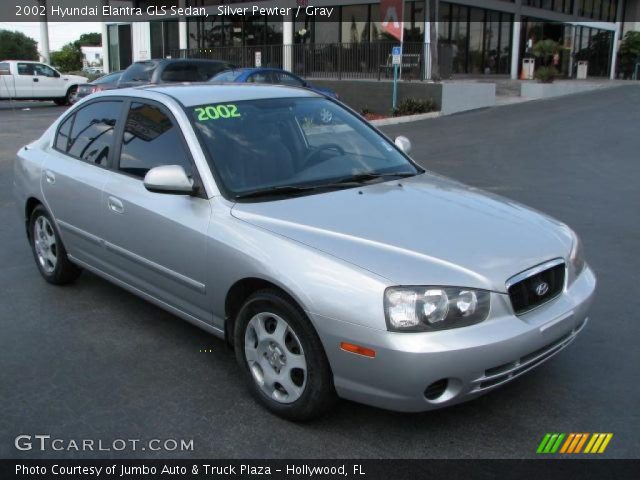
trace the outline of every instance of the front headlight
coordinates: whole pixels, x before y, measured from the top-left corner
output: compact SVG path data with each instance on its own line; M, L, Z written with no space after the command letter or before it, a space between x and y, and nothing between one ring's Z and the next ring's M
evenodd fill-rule
M414 287L391 287L386 289L384 299L385 316L388 328L392 331L413 332L440 330L463 327L481 322L487 318L490 305L490 292L460 287L416 286Z
M571 251L569 257L568 268L567 266L568 276L567 285L571 285L584 269L585 265L584 253L583 250L582 243L577 235L574 232L573 237L573 243Z

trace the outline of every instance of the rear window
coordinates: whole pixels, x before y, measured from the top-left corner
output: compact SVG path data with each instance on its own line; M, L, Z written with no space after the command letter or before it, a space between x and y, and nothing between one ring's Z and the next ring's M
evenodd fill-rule
M97 79L92 82L94 84L115 83L119 79L122 74L121 72L116 72L118 73L111 73Z
M150 62L139 62L135 63L128 67L122 75L121 82L150 82L153 72L157 66L156 62L148 61Z

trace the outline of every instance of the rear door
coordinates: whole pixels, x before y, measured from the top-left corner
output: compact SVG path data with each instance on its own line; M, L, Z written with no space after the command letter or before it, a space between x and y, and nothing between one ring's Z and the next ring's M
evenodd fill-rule
M69 254L81 261L100 268L103 262L104 252L100 239L105 232L99 216L101 209L102 189L109 176L108 168L113 160L113 151L115 132L120 119L123 101L110 99L92 102L75 111L60 124L44 165L41 182L45 200L59 227Z
M209 200L203 197L154 193L145 188L143 179L149 169L163 165L180 165L198 183L197 171L179 126L169 111L163 106L151 100L131 100L120 141L119 160L104 187L100 218L104 219L105 239L109 261L109 273L141 291L202 321L210 323L212 318L210 305L206 295L209 269L206 254L206 234L211 212Z
M34 75L34 64L26 62L18 62L16 65L17 73L13 76L15 84L15 98L34 98L34 84L39 81Z

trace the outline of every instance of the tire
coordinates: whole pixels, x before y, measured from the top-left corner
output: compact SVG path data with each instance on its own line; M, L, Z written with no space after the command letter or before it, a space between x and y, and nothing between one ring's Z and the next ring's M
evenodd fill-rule
M73 104L73 102L75 95L77 91L77 86L73 86L68 89L66 96L58 99L54 99L55 105L64 106Z
M29 220L29 236L33 254L38 268L44 279L51 284L62 285L73 282L82 271L68 259L67 253L60 236L50 215L42 205L38 205L33 211Z
M297 421L308 420L322 415L334 405L336 398L331 370L319 337L302 310L285 295L273 288L256 292L245 301L236 318L234 332L234 343L236 357L251 392L268 410L285 419Z

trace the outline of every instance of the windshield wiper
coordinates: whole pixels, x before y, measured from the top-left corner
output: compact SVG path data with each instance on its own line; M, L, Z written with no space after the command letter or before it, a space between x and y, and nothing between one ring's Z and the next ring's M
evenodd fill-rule
M392 172L390 173L362 173L340 178L331 182L296 186L297 185L282 185L241 193L235 196L236 199L241 199L265 197L292 194L299 194L315 190L327 189L345 187L352 185L360 185L367 181L382 178L402 178L416 175L416 173L406 172Z
M327 186L345 184L353 183L357 184L361 184L371 180L382 178L401 178L414 176L418 173L410 172L393 172L381 173L370 172L366 173L360 173L338 179L322 186Z
M237 199L254 198L287 194L295 194L304 192L318 188L315 186L303 186L284 185L280 186L275 186L263 189L251 191L239 194L234 197Z

